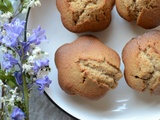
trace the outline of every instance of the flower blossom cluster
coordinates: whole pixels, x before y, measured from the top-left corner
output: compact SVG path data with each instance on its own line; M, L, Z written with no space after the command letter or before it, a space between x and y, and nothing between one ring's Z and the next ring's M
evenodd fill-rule
M41 6L41 4L40 0L27 0L24 4L23 6L24 8L22 12L22 13L26 13L27 12L29 7L40 6Z
M43 58L48 54L45 52L44 52L37 46L35 45L38 45L42 42L40 41L46 40L46 36L44 34L45 32L39 25L38 28L33 30L33 34L29 36L27 40L23 42L23 38L21 38L24 31L24 27L25 21L21 21L18 19L13 19L11 23L7 24L4 25L4 27L5 33L2 35L0 35L0 42L3 46L3 47L7 48L3 56L2 66L4 70L5 70L8 72L14 72L14 74L17 79L17 84L22 84L22 81L20 75L21 77L23 72L24 72L30 75L34 76L34 78L38 78L42 77L46 78L43 76L42 75L44 74L40 74L38 73L45 71L43 72L48 73L50 69L49 68L49 61L47 58ZM15 67L16 67L16 69L12 69ZM42 76L37 76L37 75L41 75ZM19 69L17 72L17 68Z
M2 12L0 7L0 27L2 27L4 23L8 23L11 18L13 17L13 18L17 16L18 15L20 14L18 13L22 13L26 14L29 8L37 6L41 6L41 4L40 0L20 0L22 1L12 0L7 0L3 1L0 1L1 7L4 7L2 3L4 2L4 4L4 5L7 4L5 5L9 5L5 7L9 7L8 12L6 9L5 13L3 10ZM16 4L14 5L17 6L21 6L21 10L19 7L16 8L18 9L13 10L14 6L13 8L12 4ZM5 2L6 1L6 2L5 4ZM8 4L9 3L11 4ZM18 3L20 4L17 4Z
M2 97L1 100L2 103L7 106L11 106L13 108L12 111L13 112L11 116L12 119L18 120L20 120L15 118L19 115L21 119L25 117L23 111L22 113L22 108L17 107L15 103L23 104L18 102L22 99L23 99L23 87L24 78L27 85L27 89L30 90L34 84L38 86L38 90L42 93L43 93L45 87L49 87L50 83L51 85L51 80L49 79L48 74L50 72L49 61L47 58L47 53L41 50L38 46L42 41L46 41L45 30L41 29L40 25L35 29L33 29L32 34L28 36L24 37L25 33L25 29L24 27L26 22L25 21L21 21L18 19L14 19L9 23L4 24L2 32L0 32L0 45L1 43L3 53L2 68L0 68L7 72L5 73L11 74L14 76L16 83L17 87L14 88L14 90L4 85L3 81L0 81L1 87L2 85L4 89L6 89L9 96L9 98L5 97ZM16 91L22 91L21 95ZM18 97L18 96L22 96L22 97Z
M14 106L16 106L16 103L18 103L22 104L22 96L21 98L18 92L17 93L18 87L16 87L13 89L12 89L8 86L3 83L1 79L0 82L0 87L3 88L4 95L2 95L4 96L0 98L0 103L2 103L4 108L5 108L5 110L7 112L0 113L4 116L6 116L6 120L10 120L10 116L9 118L10 114L9 113L11 112L10 109L6 109L6 108L9 108L13 106L13 107L18 108ZM24 119L24 114L23 116L21 116L21 118L23 117ZM15 114L15 112L12 113ZM25 114L23 112L21 113ZM23 120L23 119L19 119L22 120Z
M9 12L3 13L1 13L0 16L0 26L3 26L4 23L8 23L9 19L11 18L13 14L12 13L8 11Z

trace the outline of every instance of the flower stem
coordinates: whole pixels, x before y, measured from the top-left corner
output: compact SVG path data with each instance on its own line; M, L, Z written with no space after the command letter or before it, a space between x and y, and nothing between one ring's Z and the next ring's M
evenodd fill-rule
M26 17L25 32L24 35L24 41L27 41L27 28L29 15L31 8L29 6L28 11Z
M25 74L23 74L23 90L24 96L24 100L26 111L25 110L26 114L26 120L29 120L29 103L28 92L26 80Z
M26 111L26 120L29 120L29 99L28 92L29 94L26 81L26 76L24 72L22 76L23 78L23 90L24 96L24 100ZM26 17L26 22L25 26L24 39L25 43L27 40L27 35L26 37L27 33L27 26L28 20L30 9L29 7Z

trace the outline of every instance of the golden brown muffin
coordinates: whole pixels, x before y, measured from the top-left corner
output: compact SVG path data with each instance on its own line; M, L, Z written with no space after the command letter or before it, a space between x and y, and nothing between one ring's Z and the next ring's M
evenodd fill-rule
M146 29L149 29L154 28L160 25L160 0L116 0L116 7L118 12L121 17L128 21L132 21L134 20L138 23L136 24Z
M124 73L126 81L130 87L138 91L140 91L142 92L147 90L148 89L152 95L153 94L160 95L160 31L156 30L152 31L151 31L139 36L134 38L126 44L124 48L122 53L122 57L124 64L125 68Z
M61 19L63 24L69 31L77 33L89 31L100 31L106 29L109 25L111 21L111 11L115 3L115 0L56 0L56 4L59 11L61 15Z
M99 41L99 39L93 36L82 36L77 39L74 42L65 44L58 48L55 54L55 63L58 70L58 78L60 87L67 93L70 94L77 94L84 97L92 99L98 99L102 97L108 90L113 89L117 86L118 82L118 81L122 76L122 74L119 68L120 64L120 58L118 54L116 52Z

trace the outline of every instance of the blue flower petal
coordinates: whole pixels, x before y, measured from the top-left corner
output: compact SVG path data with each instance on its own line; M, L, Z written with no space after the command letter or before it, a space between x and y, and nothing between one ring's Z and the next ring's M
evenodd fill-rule
M25 118L25 114L24 113L20 108L16 107L13 111L11 115L12 120L23 120Z
M46 87L50 87L48 86L50 85L52 81L47 77L49 76L45 76L45 77L38 79L37 79L35 83L38 85L38 89L42 94L44 91L45 86Z
M8 70L14 66L14 65L18 64L18 60L15 59L11 54L7 53L3 55L3 58L2 65L4 69Z
M35 72L36 73L42 68L46 67L44 66L49 66L49 60L47 59L42 59L44 60L39 60L35 61L33 69Z
M38 28L33 30L33 34L28 38L28 41L31 43L35 43L37 45L41 43L41 41L46 40L45 32L46 31L40 28L42 27L38 26Z
M22 85L23 81L22 78L22 74L19 72L15 72L14 74L16 81L16 82L18 85Z

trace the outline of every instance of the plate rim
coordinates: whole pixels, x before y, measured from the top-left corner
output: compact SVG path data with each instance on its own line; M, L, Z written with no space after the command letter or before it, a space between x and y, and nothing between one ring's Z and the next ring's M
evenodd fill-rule
M54 102L55 101L51 99L49 95L48 95L46 91L44 91L44 95L58 108L60 110L72 118L76 120L81 120L76 117L72 115L68 112L66 111L57 104Z

